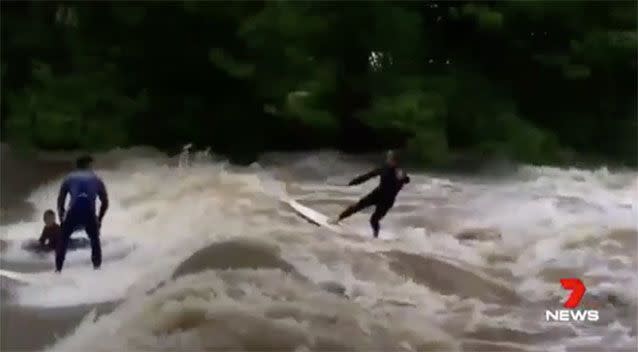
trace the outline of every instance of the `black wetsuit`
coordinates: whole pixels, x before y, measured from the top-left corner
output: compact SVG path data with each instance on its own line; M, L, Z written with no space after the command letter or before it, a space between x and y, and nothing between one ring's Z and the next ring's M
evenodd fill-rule
M59 243L61 236L61 227L57 224L52 224L52 225L44 227L42 231L41 235L38 241L42 249L55 250Z
M348 185L358 185L376 176L380 176L380 183L375 189L356 203L345 210L339 215L339 220L346 218L361 210L374 205L376 207L370 219L374 237L378 237L379 229L380 228L379 221L384 217L394 204L395 198L404 185L410 182L410 178L405 174L401 177L402 170L396 167L386 165L367 173L357 177L351 181Z

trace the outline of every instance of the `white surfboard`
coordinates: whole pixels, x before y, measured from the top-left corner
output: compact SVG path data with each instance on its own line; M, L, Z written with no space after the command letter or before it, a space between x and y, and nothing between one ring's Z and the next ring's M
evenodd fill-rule
M18 282L31 285L49 285L53 283L65 283L74 284L73 280L68 277L65 277L58 273L52 272L44 272L26 273L2 269L0 269L0 277L1 277L17 281Z
M369 232L363 233L351 229L346 226L339 224L331 224L327 221L331 218L313 209L303 205L295 200L287 197L282 197L281 200L288 204L298 215L318 226L324 227L340 235L351 236L359 238L363 237L366 238L372 238L371 229ZM394 235L382 229L380 236L386 237L396 238Z
M292 207L295 212L316 225L324 227L329 229L339 234L346 234L346 230L340 225L336 224L329 224L329 217L301 204L293 199L283 199L286 203Z

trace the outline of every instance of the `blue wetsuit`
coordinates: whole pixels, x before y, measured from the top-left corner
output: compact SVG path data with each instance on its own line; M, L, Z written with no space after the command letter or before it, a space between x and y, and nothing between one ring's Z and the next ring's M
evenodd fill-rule
M90 240L92 253L91 256L94 268L99 268L101 264L101 260L100 229L101 221L108 207L108 198L105 185L101 179L94 173L90 170L76 170L68 175L63 182L60 188L58 199L58 210L62 225L62 234L56 250L56 270L61 271L62 269L70 237L75 230L83 228L87 234ZM100 210L100 214L96 216L95 207L95 200L99 196L101 205ZM69 210L65 213L64 207L68 193L70 197Z

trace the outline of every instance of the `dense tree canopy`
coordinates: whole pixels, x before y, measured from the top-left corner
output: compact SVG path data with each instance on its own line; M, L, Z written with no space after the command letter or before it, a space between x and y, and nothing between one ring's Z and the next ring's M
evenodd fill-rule
M265 150L335 147L354 152L389 146L402 146L423 163L443 163L457 151L488 155L501 155L529 162L567 161L579 157L602 157L635 164L638 126L636 122L636 69L638 44L635 1L577 1L409 2L387 1L327 2L321 1L203 2L187 1L168 2L86 2L36 1L2 2L2 137L15 143L51 149L70 148L94 149L139 144L169 147L188 142L211 146L218 152L248 159Z

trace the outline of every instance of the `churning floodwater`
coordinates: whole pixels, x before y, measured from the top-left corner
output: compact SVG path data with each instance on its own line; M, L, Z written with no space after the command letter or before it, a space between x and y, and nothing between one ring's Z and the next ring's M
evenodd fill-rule
M370 209L343 222L353 228L353 236L340 236L306 222L278 198L285 192L302 203L331 216L376 186L376 179L356 187L343 187L351 178L375 166L368 161L334 152L295 154L268 154L255 164L241 168L204 153L183 154L179 162L153 151L134 149L96 155L96 168L107 184L112 204L102 229L105 261L100 271L92 270L88 249L70 253L60 279L52 279L52 257L36 257L19 249L21 242L40 232L42 211L54 207L61 178L53 178L26 197L36 210L26 220L1 227L5 243L4 262L33 265L41 270L29 275L39 280L38 284L11 286L12 304L37 308L65 307L113 301L121 302L112 312L102 315L90 314L67 336L62 336L48 351L147 351L257 350L318 351L351 350L492 351L636 351L638 176L637 172L518 166L505 173L458 176L414 172L382 225L380 240L372 240L368 223ZM595 305L600 312L599 322L559 323L545 321L545 309L560 309L567 293L558 282L563 277L580 277L587 285L584 303Z

